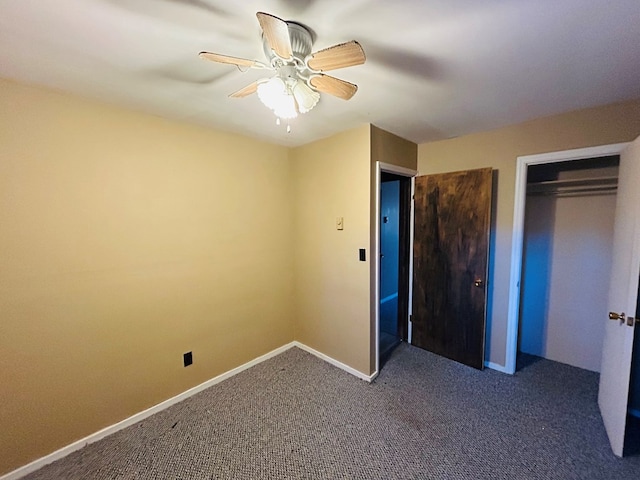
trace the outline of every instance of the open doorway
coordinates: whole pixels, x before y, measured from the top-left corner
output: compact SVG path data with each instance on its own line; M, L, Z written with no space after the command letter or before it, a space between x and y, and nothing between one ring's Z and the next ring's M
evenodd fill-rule
M379 344L380 360L383 365L396 346L402 341L407 341L408 311L408 257L409 215L408 208L410 200L410 178L382 171L380 189L380 216L379 220L380 230L380 258Z
M411 170L386 164L378 163L378 175L377 188L378 192L376 228L377 245L375 258L377 266L376 305L376 328L377 372L382 367L393 351L400 343L410 341L409 321L410 307L410 298L412 215L412 179L418 172Z
M380 195L380 296L379 307L380 311L379 330L379 347L381 363L385 362L393 350L402 341L401 324L401 316L398 306L400 247L400 180L391 174L383 173L381 178Z

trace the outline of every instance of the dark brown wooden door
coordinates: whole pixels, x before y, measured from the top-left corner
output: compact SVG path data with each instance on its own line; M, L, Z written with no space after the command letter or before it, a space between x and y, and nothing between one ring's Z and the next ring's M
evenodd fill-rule
M492 190L492 168L482 169L416 177L415 186L415 209L412 320L412 344L467 365L480 369L484 368L487 274Z

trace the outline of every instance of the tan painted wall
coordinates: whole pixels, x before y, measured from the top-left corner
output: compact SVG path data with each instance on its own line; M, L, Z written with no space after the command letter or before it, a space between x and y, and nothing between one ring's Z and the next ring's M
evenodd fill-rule
M295 297L296 339L309 346L366 374L370 373L370 200L370 125L364 126L291 150L295 190ZM367 248L367 262L359 261L358 248ZM336 217L344 217L344 230L336 231Z
M417 169L417 154L418 148L417 144L393 134L371 124L371 160L374 165L378 161L414 170Z
M12 470L293 340L291 231L292 205L291 169L287 149L241 137L172 122L5 81L0 81L0 386L0 474ZM347 236L358 228L356 217L361 215L364 228L369 218L358 210L339 209L347 218ZM182 354L192 349L195 363L186 369L182 365ZM352 183L347 170L341 181ZM360 176L367 167L354 170ZM356 264L347 269L366 268Z
M640 134L640 100L582 110L536 120L488 132L474 134L443 141L421 144L418 148L418 167L420 174L426 174L486 167L491 167L498 170L497 193L496 226L493 234L495 246L492 251L491 268L493 273L490 282L491 315L488 319L486 359L498 365L504 365L506 356L506 335L514 203L516 158L520 156L631 141Z

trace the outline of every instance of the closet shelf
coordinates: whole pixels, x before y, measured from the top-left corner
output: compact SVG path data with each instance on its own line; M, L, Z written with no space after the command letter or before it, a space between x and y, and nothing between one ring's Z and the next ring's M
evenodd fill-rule
M560 195L567 196L571 195L600 194L614 194L617 189L618 177L597 177L595 178L590 178L568 179L537 182L532 182L527 185L527 194L540 195Z

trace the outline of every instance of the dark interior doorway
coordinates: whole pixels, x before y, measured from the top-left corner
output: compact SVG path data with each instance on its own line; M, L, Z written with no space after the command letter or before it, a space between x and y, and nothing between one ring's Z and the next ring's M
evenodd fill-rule
M381 367L399 343L408 340L409 276L410 232L411 178L382 171L380 190L380 262L379 347L379 358Z

